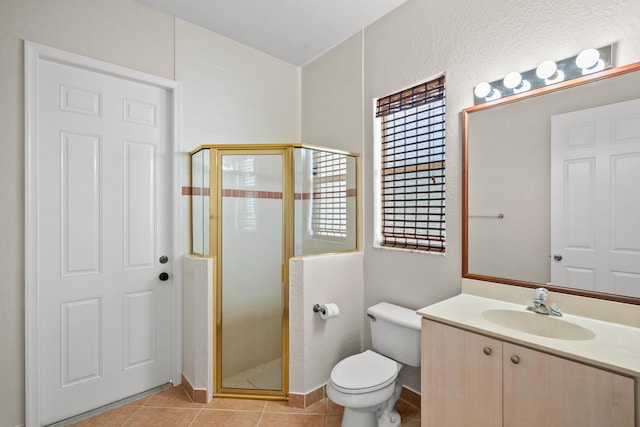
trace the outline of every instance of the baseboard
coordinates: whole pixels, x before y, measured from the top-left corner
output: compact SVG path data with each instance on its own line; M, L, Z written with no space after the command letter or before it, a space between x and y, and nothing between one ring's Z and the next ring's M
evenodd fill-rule
M405 387L403 387L400 398L406 401L419 409L421 408L421 395L414 391Z
M289 406L295 408L306 408L322 400L326 397L325 386L322 386L308 393L304 394L298 394L290 393L288 397L289 402Z
M192 401L196 403L202 403L204 404L209 403L208 394L206 389L194 389L192 385L184 375L182 375L182 386L185 391Z
M304 409L328 397L326 391L326 386L323 385L305 394L300 394L290 393L288 397L289 406L293 408L299 408ZM188 379L182 374L182 387L193 402L206 404L209 403L208 393L206 389L194 389ZM400 398L418 408L421 408L421 396L416 392L405 387L403 387Z

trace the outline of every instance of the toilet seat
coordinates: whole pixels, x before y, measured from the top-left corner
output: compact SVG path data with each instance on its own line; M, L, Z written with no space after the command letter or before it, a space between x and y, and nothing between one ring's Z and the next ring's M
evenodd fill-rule
M393 360L369 350L365 352L348 357L338 363L331 371L330 379L333 386L336 390L344 393L353 394L365 393L381 389L394 382L402 365Z

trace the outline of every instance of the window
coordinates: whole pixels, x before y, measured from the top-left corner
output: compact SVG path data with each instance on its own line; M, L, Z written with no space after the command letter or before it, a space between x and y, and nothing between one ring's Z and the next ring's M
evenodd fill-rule
M345 240L347 233L346 215L347 205L347 170L346 155L315 150L313 150L313 172L312 228L315 237L327 238L334 240Z
M431 81L377 100L376 116L380 125L380 205L381 209L380 224L380 246L435 252L445 252L445 77L441 77Z

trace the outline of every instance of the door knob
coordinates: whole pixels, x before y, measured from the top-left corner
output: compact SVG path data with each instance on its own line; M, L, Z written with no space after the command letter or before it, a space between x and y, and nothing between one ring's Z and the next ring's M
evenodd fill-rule
M162 281L165 281L169 279L169 274L165 272L163 272L159 275L159 279Z
M562 255L558 254L555 254L553 257L555 261L561 261L563 259Z
M492 351L493 350L489 347L484 347L483 352L486 355L491 355Z
M513 364L518 364L520 363L520 359L519 356L515 355L513 355L510 359Z

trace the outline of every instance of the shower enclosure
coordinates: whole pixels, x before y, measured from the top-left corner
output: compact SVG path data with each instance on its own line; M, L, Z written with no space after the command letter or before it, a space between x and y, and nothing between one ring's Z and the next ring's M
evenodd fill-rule
M202 146L191 153L192 239L192 254L214 258L214 396L286 399L288 392L288 260L295 256L358 250L357 199L358 156L353 154L299 144L221 145Z

